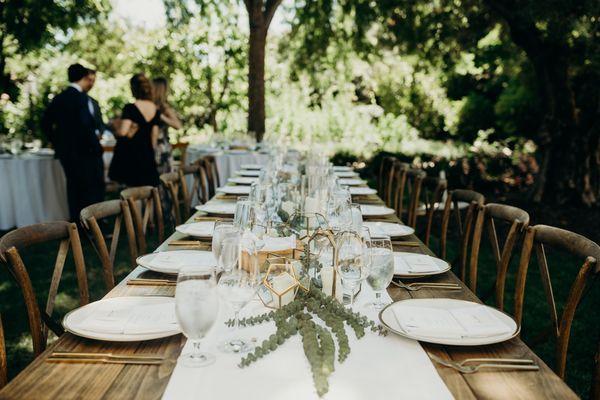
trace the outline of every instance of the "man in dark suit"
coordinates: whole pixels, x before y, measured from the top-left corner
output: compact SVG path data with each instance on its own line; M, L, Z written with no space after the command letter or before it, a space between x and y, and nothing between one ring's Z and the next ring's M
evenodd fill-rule
M101 116L96 117L96 112L93 101L86 93L93 87L96 73L79 64L73 64L68 69L69 87L55 97L46 110L42 119L42 128L52 144L64 170L67 182L67 192L71 221L78 221L81 209L87 206L104 200L104 171L102 157L103 152L97 134L101 134L97 119L101 120Z

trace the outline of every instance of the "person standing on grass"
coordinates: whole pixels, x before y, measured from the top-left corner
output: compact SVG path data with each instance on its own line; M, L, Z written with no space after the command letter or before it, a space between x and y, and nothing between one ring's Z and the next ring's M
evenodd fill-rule
M74 64L68 67L69 86L62 92L53 98L43 115L41 122L42 130L54 147L56 156L60 161L66 177L67 189L70 217L72 221L78 221L80 212L84 207L104 200L105 191L104 178L104 170L102 156L103 151L98 136L98 121L102 119L99 108L95 106L93 101L87 94L93 87L95 80L95 72L79 64Z

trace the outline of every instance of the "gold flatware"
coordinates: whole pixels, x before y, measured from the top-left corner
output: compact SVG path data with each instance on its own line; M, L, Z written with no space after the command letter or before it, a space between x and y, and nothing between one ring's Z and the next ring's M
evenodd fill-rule
M163 364L164 360L153 360L131 359L125 359L95 358L73 358L53 357L51 356L46 359L47 362L58 363L85 363L108 364L117 364L140 365L158 365Z
M174 240L170 242L167 244L170 246L201 246L202 244L203 243L197 240Z
M406 241L405 242L401 241L392 241L392 245L394 246L398 246L403 247L401 246L408 247L420 247L422 244L420 242L416 242Z
M151 360L163 360L166 358L164 356L153 354L126 354L104 353L80 352L55 351L51 353L50 357L63 358L97 358L120 359L128 359Z
M233 219L229 218L212 217L204 216L196 216L198 217L194 217L194 221L233 221Z
M478 358L466 359L460 362L445 360L432 354L429 354L430 358L439 364L453 369L461 373L466 374L474 373L483 368L504 369L527 371L534 371L539 370L539 366L535 364L533 360L527 359L490 358Z
M412 284L405 284L399 281L392 281L391 283L396 286L403 289L410 291L417 291L423 289L428 289L451 290L460 290L463 288L458 285L453 283L445 285L443 284L430 284L424 283L416 285Z
M140 278L135 278L127 281L127 285L150 286L176 286L177 281L166 279L160 279Z

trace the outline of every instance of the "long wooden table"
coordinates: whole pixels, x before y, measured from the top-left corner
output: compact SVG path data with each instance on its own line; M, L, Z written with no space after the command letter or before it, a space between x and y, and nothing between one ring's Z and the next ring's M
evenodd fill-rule
M142 342L120 343L89 340L66 333L8 384L0 393L0 399L161 399L185 340L182 334L163 339ZM459 361L466 358L485 357L532 358L540 367L540 371L524 372L490 370L469 374L462 374L452 369L434 363L439 374L453 395L458 399L573 399L578 397L559 377L517 337L506 342L493 345L473 347L462 347L422 344L425 350L440 357ZM110 352L126 354L138 354L151 353L165 355L169 360L160 366L136 365L51 363L45 360L54 350L89 352ZM462 285L462 289L454 291L423 289L413 292L392 286L387 290L394 300L413 298L449 298L480 301L451 271L429 279L433 281L452 281ZM126 281L145 272L144 268L138 266L105 297L130 296L174 295L174 287L127 286ZM157 250L171 250L167 243L184 237L175 231ZM422 242L418 249L423 253L434 255ZM388 216L389 221L400 222L395 216ZM421 242L414 235L405 239ZM374 195L369 202L380 199ZM202 214L197 212L189 221Z

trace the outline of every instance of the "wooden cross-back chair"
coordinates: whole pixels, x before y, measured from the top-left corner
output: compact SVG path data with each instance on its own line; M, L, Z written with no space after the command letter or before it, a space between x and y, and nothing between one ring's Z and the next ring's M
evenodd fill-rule
M8 383L7 364L7 360L5 340L4 331L1 318L0 316L0 389L4 387Z
M221 186L218 169L214 155L207 155L201 158L202 164L205 170L207 176L208 186L208 197L211 198L216 194L216 189Z
M103 270L103 275L107 291L109 291L115 286L114 265L117 248L122 225L124 225L127 236L130 256L131 264L135 265L137 254L137 246L132 216L127 201L123 200L108 200L88 206L81 211L80 215L81 225L84 231L90 240L101 262ZM107 240L99 225L99 221L106 221L114 216L114 222L111 242L107 246Z
M172 145L172 150L176 150L180 152L180 157L178 161L174 163L177 166L181 166L186 165L187 151L187 149L189 145L189 143L185 142L178 142Z
M424 204L425 222L424 241L426 246L429 246L432 226L435 212L440 208L441 208L443 196L447 189L447 183L446 179L435 177L426 177L422 182L421 196L423 199L422 204ZM420 202L416 201L419 209L415 216L416 217L421 209Z
M562 229L545 225L535 225L527 228L523 245L515 287L515 319L520 326L522 320L524 304L527 274L533 250L535 251L541 279L550 313L550 320L551 326L547 333L551 333L556 341L556 360L555 371L561 378L565 378L567 356L571 330L577 308L585 294L592 289L592 284L600 274L600 246L596 243L581 235ZM573 256L582 258L583 262L576 274L575 280L570 287L565 306L560 317L557 310L548 262L546 258L546 246L563 251ZM600 399L600 375L599 354L600 347L596 347L595 352L595 369L592 375L592 399ZM565 285L566 281L559 284ZM559 267L565 269L565 265Z
M416 228L416 224L420 198L423 182L426 177L426 173L422 170L418 169L408 169L406 172L406 176L403 191L399 201L403 203L406 197L408 202L406 213L406 224L412 228ZM399 207L400 211L399 213L397 209L397 214L400 219L402 219L403 207Z
M70 248L72 250L78 285L80 306L89 303L89 293L84 259L79 235L76 224L63 221L57 221L32 225L16 229L4 235L0 240L0 260L7 265L10 272L17 282L22 292L27 312L30 329L32 337L34 354L37 356L45 350L47 342L47 333L50 328L58 337L64 332L60 324L54 321L51 316L53 312L58 289L65 262ZM58 254L55 262L45 308L41 309L28 271L21 256L24 251L30 246L60 240Z
M445 202L442 217L440 237L440 257L447 260L448 234L448 230L452 214L454 215L456 223L455 223L459 245L459 249L458 256L449 263L454 267L458 264L460 280L466 281L466 276L468 256L469 250L472 246L473 232L473 228L480 209L484 206L484 196L478 192L462 189L457 189L449 191ZM468 203L463 217L460 205L462 203Z
M205 192L207 183L206 172L199 162L181 167L180 170L183 176L185 186L188 193L187 203L187 209L191 212L194 199L196 199L201 203L206 203L206 199ZM191 178L191 191L189 188L189 183Z
M164 238L164 220L158 188L150 186L143 186L141 187L135 187L124 189L120 194L122 199L127 201L131 213L135 231L139 254L145 254L147 250L146 232L152 223L158 232L158 241L162 242Z
M391 200L388 206L395 209L398 217L401 218L404 211L404 198L406 183L406 172L410 169L410 165L400 161L395 161L394 168L392 176L390 177L391 181L389 189L390 193L390 198Z
M515 244L523 237L523 233L529 223L529 214L520 208L502 204L490 203L481 208L477 217L474 229L473 246L471 254L469 273L469 287L475 294L477 287L478 265L479 251L483 235L483 228L485 224L487 231L494 258L496 269L496 276L493 288L481 296L483 300L488 297L493 292L495 291L496 307L503 311L504 305L504 295L506 279L509 266ZM503 223L510 227L505 237L504 243L501 248L498 238L498 232L496 228L497 223Z
M176 225L181 225L182 220L186 220L189 218L190 208L190 196L187 188L187 184L182 170L180 168L177 172L173 172L161 174L160 177L161 182L170 201L171 209Z
M378 186L377 190L382 200L388 205L390 204L390 191L394 174L394 170L396 159L395 157L388 156L383 158L380 165L380 169L378 179Z
M194 175L194 188L191 193L195 194L197 199L200 204L204 204L210 199L209 194L209 182L208 175L202 159L196 161L193 165L189 166L188 167L197 169ZM188 174L191 172L185 172L184 170L184 174ZM192 205L194 200L192 196Z

